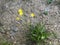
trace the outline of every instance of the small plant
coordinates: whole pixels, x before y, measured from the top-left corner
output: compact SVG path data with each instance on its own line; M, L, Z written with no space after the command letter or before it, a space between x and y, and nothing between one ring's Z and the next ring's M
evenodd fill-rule
M51 4L53 0L47 0L47 4Z
M34 25L36 26L30 25L29 31L30 29L30 36L29 34L30 39L38 45L42 44L41 43L39 43L43 41L43 43L45 39L47 39L50 34L46 29L44 25L39 23L38 24Z
M48 15L48 11L44 11L44 13L42 14Z
M6 41L2 41L1 43L0 41L0 45L14 45L11 43Z

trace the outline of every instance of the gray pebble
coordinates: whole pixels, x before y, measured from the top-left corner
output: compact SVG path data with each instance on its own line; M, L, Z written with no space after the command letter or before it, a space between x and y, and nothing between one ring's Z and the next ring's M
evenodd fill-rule
M18 27L14 26L11 26L11 30L16 32L17 30L18 32Z

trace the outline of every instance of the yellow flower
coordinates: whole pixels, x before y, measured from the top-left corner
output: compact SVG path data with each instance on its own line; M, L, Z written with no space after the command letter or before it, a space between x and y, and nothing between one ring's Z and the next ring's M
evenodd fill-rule
M22 16L23 14L23 10L20 8L18 11L19 15Z
M18 17L16 17L16 20L19 21L21 19Z
M34 17L36 15L33 13L31 13L31 17Z

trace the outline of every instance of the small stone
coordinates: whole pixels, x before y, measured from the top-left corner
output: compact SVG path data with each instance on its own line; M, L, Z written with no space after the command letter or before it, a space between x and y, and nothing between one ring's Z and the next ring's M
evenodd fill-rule
M10 36L14 36L15 34L15 32L11 31L10 32Z
M46 6L45 11L50 11L49 7L47 7Z
M16 44L16 41L14 41L14 44Z
M9 36L9 32L5 32L8 34Z
M49 43L52 44L51 40Z
M16 26L11 26L11 30L16 31L14 32L18 31L18 28Z
M60 40L59 41L60 43Z
M54 27L57 27L57 25L54 25Z
M11 35L11 39L14 39L13 35L12 37Z
M7 29L10 30L10 28Z

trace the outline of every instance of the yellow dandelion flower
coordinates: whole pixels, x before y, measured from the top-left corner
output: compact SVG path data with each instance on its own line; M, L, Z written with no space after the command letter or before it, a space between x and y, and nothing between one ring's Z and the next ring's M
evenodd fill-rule
M31 13L31 17L34 17L36 15L33 13Z
M20 20L20 18L18 17L16 17L16 20Z
M23 10L20 8L18 11L19 15L22 16L23 14Z

